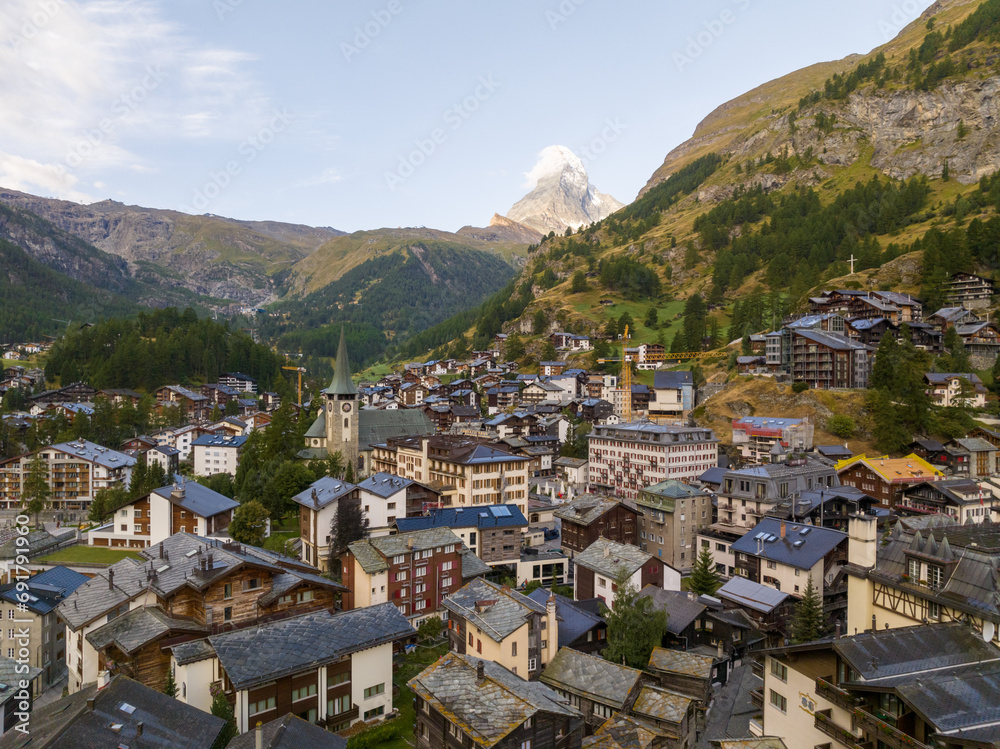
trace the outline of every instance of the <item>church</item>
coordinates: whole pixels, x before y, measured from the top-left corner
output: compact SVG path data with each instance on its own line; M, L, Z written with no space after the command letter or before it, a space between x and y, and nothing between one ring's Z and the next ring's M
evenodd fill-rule
M325 458L340 451L345 461L353 465L359 477L370 474L372 447L393 438L433 433L436 429L429 417L420 409L379 410L362 408L357 388L353 383L344 330L342 329L335 365L334 377L329 387L319 395L323 406L316 420L305 434L306 448L299 453L299 457L307 459Z

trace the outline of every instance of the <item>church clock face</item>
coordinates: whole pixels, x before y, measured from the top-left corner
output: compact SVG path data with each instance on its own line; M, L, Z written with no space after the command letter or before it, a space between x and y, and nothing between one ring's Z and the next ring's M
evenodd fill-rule
M345 402L342 406L342 409L344 413L348 413L350 412L352 407L350 403Z

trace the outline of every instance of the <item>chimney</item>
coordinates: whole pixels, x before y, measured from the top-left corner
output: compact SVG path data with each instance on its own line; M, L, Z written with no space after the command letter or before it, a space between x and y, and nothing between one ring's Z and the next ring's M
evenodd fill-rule
M485 680L485 669L484 662L480 659L477 663L477 685L481 685Z
M872 616L872 625L871 632L873 633L877 632L877 625L876 616L874 613Z
M109 590L114 590L114 573L113 569L108 569L108 584Z
M213 567L213 559L214 555L215 554L209 553L207 559L207 564L206 569L211 570Z
M605 546L604 550L603 551L603 557L605 558L609 558L611 553L610 546Z
M141 721L137 723L136 728L136 738L141 737L143 734L143 721L142 723Z
M411 537L407 538L407 546L408 550L412 551L414 544L413 539L414 538Z
M783 519L780 522L780 536L783 540L786 536L786 523Z
M720 659L723 657L723 647L722 640L720 639L717 644L717 658Z
M319 503L318 494L315 488L312 490L311 497L312 501L315 508L319 508Z
M163 560L164 554L164 549L162 541L159 545L159 558Z
M87 699L86 704L87 710L92 711L95 709L95 699L92 697Z
M263 749L262 723L258 721L255 728L255 749Z
M842 634L842 622L838 619L835 626L835 639L841 638Z

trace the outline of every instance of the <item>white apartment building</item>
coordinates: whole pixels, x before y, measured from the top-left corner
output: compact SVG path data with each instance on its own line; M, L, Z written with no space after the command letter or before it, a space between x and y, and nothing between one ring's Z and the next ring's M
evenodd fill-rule
M667 479L692 481L707 470L718 465L718 440L710 429L661 425L646 422L636 422L627 424L595 426L590 436L588 458L590 487L608 490L620 497L636 499L643 488Z
M207 476L222 473L226 473L235 476L239 460L239 456L247 439L245 436L237 436L213 435L209 434L200 437L192 442L192 450L194 461L194 475Z

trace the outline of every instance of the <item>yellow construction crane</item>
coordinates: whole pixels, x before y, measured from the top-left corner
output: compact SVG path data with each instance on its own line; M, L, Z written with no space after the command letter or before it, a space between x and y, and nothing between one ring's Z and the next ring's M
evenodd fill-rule
M303 367L295 367L285 366L281 369L299 372L298 373L298 387L297 391L298 395L298 404L301 409L302 403L302 375L305 370Z
M630 338L628 325L626 326L622 338L622 356L620 361L622 366L620 382L620 388L622 392L622 417L627 421L631 421L632 417L632 377L631 368L627 353L628 341ZM620 360L612 359L600 359L599 363L616 363Z

